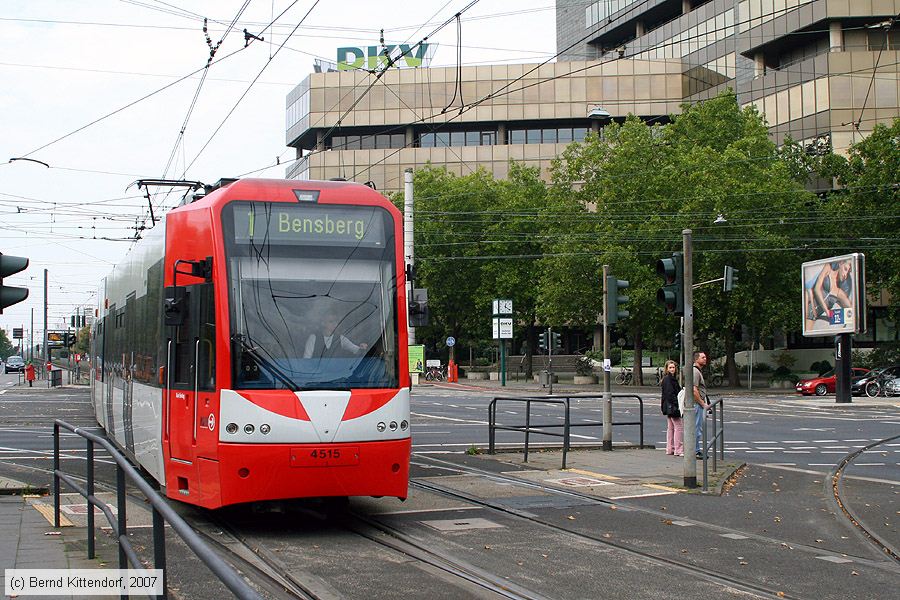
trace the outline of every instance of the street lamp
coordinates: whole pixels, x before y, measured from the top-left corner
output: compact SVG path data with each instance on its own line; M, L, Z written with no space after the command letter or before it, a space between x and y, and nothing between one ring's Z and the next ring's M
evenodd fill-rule
M607 119L611 117L611 113L602 107L600 106L594 106L588 113L588 118L595 119Z

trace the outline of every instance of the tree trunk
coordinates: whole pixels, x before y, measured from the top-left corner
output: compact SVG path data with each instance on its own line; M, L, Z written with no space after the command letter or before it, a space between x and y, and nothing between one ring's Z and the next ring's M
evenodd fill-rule
M526 381L531 381L533 377L533 363L534 349L536 345L536 330L533 322L526 330L526 343L525 366L524 364Z
M740 386L739 376L736 364L735 356L736 352L736 335L740 330L739 326L738 328L726 330L725 335L726 360L725 365L725 374L727 378L729 386L736 387Z
M603 328L602 324L598 324L594 326L593 337L593 343L592 350L595 352L602 352L603 348Z
M642 329L638 324L633 331L634 341L634 353L633 376L633 384L636 386L643 386L642 357L643 346L642 337Z

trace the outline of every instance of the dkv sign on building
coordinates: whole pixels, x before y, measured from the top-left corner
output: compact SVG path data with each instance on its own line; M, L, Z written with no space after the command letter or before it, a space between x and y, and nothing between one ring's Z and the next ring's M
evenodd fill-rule
M430 63L438 44L420 44L416 45L400 44L399 46L395 45L356 47L337 47L337 69L341 71L365 68L371 70L386 66L388 62L388 56L396 56L396 51L398 47L401 55L392 65L396 67L427 67Z

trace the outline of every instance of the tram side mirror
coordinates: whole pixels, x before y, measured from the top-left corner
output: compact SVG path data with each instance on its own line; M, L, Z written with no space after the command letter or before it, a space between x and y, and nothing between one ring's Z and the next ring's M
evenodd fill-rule
M208 282L212 281L212 264L213 260L211 256L209 256L202 260L190 262L191 268L191 275L195 277L199 277Z
M430 321L430 315L428 307L428 294L427 289L412 289L412 296L409 301L408 312L409 325L413 327L420 327L429 325Z
M178 327L184 324L187 314L187 293L185 288L180 286L171 286L164 289L164 302L163 309L165 326L173 326Z

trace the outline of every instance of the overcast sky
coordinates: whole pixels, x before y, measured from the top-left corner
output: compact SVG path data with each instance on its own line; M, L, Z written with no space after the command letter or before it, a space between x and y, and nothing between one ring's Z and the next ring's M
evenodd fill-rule
M36 332L43 329L43 270L49 273L49 329L63 328L78 306L96 306L99 281L128 251L139 225L149 223L146 199L130 184L139 178L182 178L212 183L219 179L254 172L253 176L283 178L284 166L269 166L294 156L285 145L285 95L311 72L315 56L334 61L337 47L375 45L383 27L387 43L415 43L469 4L470 0L421 0L417 2L374 2L367 0L143 0L3 0L0 45L0 253L30 257L30 268L4 282L30 288L30 297L0 314L0 326L11 336L13 326L29 328L33 308ZM555 53L555 3L551 0L481 0L462 15L463 63L540 62ZM439 44L432 66L456 65L456 24L450 24L430 40ZM209 37L215 46L245 3L247 7L220 47L201 87L201 76L211 52L202 30L204 17L209 18ZM244 49L244 28L265 38ZM157 208L157 216L178 204L174 195ZM49 164L50 168L28 161L6 162L15 157L26 157ZM309 15L285 43L286 38L310 10ZM263 29L283 11L274 28ZM175 83L196 70L198 74Z

